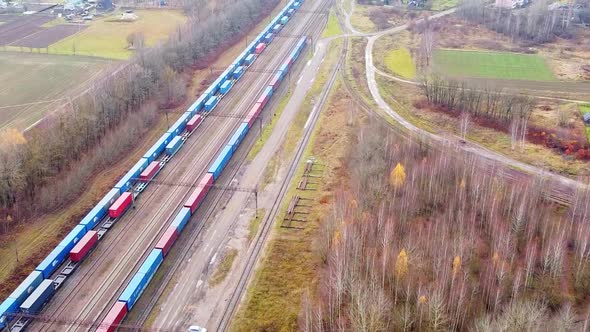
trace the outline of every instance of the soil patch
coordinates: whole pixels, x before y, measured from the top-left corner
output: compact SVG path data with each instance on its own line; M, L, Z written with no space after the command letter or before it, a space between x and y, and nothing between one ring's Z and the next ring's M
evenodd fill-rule
M89 26L83 25L69 25L65 24L63 25L59 25L44 29L36 33L27 36L13 43L12 45L17 46L29 47L36 48L45 48L54 43L69 36L74 34L87 28Z

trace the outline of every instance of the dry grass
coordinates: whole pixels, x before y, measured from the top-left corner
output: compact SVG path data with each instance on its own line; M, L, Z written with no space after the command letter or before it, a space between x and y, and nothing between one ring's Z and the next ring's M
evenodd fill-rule
M557 172L572 175L584 176L590 174L590 165L585 162L564 157L546 147L526 142L524 152L511 149L510 138L507 134L472 124L467 135L468 139L485 147L519 161ZM413 108L413 102L422 94L418 88L405 86L384 78L378 77L377 80L384 98L390 105L394 105L395 110L412 123L429 131L441 134L451 133L459 136L459 121L455 118L441 113L424 110L417 110Z
M134 11L139 18L133 22L123 22L117 20L121 13L115 13L111 16L97 19L91 22L88 28L76 34L49 46L49 53L84 55L118 59L127 59L132 55L132 51L128 49L127 36L133 33L142 32L145 36L145 40L148 47L154 45L158 42L167 39L172 32L187 21L187 17L181 11L168 9L164 10L140 10Z
M238 253L238 249L232 248L227 250L224 255L215 272L209 280L209 284L213 287L220 284L227 276L229 272Z
M301 163L287 193L277 220L275 229L262 262L248 290L247 297L237 314L232 326L232 331L257 331L264 330L293 331L297 329L297 320L303 291L313 282L315 269L318 264L317 258L312 254L314 239L322 217L326 212L326 207L332 195L331 190L332 184L339 181L340 162L349 146L348 142L350 129L346 124L349 116L346 112L351 103L347 96L338 87L334 87L333 93L330 97L328 108L322 113L303 156L303 161L313 157L320 163L327 166L323 172L322 182L317 191L298 191L296 187L304 171L305 163ZM291 198L296 194L323 204L315 204L307 218L307 222L294 225L303 229L279 228ZM333 48L322 66L320 75L316 80L308 96L319 93L327 78L323 76L335 61L338 54L337 48ZM296 120L292 126L283 151L293 150L286 147L298 142L305 121ZM311 108L308 98L297 118L305 120Z

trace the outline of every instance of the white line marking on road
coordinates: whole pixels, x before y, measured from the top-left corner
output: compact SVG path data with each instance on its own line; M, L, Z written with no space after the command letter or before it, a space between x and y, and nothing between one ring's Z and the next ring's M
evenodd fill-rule
M203 284L203 280L200 279L197 281L196 288L198 288Z
M213 264L214 263L216 259L217 253L215 253L213 257L211 259L209 264Z

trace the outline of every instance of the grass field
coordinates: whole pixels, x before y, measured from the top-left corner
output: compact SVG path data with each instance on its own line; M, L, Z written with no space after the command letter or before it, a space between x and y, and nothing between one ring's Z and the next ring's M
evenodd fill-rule
M64 101L57 101L50 103L43 102L60 98L64 93L81 86L84 81L91 78L110 62L102 59L85 57L72 57L52 55L0 52L0 82L11 82L0 86L0 128L11 127L22 130L39 120L48 111L53 109ZM41 102L37 104L30 103Z
M522 80L545 81L555 80L553 74L542 57L535 55L528 55L512 53L450 50L446 49L437 51L434 56L434 64L437 71L450 76L461 77L474 77L498 79L517 79Z
M392 50L386 55L384 60L387 67L391 72L404 78L411 79L415 78L416 74L416 66L412 58L411 54L407 48L403 47L398 49Z
M590 104L583 104L578 106L582 115L588 113L590 113ZM589 142L590 142L590 126L586 124L585 129L586 135Z
M336 36L341 34L342 32L339 25L336 17L333 11L333 9L330 13L329 19L326 28L323 33L321 38L324 38Z
M448 9L457 6L459 2L458 0L432 0L431 9L431 10L436 11L440 11Z
M159 41L167 39L168 37L179 25L184 23L187 19L181 11L173 10L138 10L134 12L139 18L133 22L117 22L118 14L98 19L92 22L88 28L81 32L49 46L49 53L83 55L117 59L128 59L131 55L133 51L127 49L127 36L135 32L142 32L145 36L147 46L153 45Z

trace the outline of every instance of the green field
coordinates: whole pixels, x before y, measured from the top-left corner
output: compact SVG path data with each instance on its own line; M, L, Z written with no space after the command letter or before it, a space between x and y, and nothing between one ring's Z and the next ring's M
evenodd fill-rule
M583 105L579 105L579 109L582 115L588 113L590 113L590 104L581 104ZM590 143L590 126L586 124L585 129L587 138Z
M413 60L410 52L407 48L403 47L398 49L392 50L388 52L384 59L385 64L389 70L395 74L404 78L411 79L415 78L416 74L416 66Z
M342 34L342 32L339 25L336 17L333 11L330 11L330 14L328 22L326 27L322 35L322 38L324 38L336 36Z
M454 50L437 50L434 56L434 65L436 70L446 75L458 77L474 77L483 78L546 81L554 80L553 74L542 57L535 55L530 55L502 52L486 52Z
M147 46L155 45L158 41L167 39L170 34L180 25L186 22L187 18L181 11L175 10L138 10L134 12L138 17L137 21L129 22L125 22L117 21L121 14L115 14L111 16L97 19L91 22L89 27L79 33L69 37L49 46L49 53L83 55L117 59L126 59L131 56L132 51L128 49L127 37L132 33L143 32Z
M65 92L76 93L72 89L81 88L84 81L91 78L111 61L95 58L4 52L0 52L0 82L9 82L0 86L0 129L11 127L19 129L24 129L42 118L45 113L63 103L63 101L45 102L62 97ZM43 103L32 104L38 102Z
M436 11L442 11L457 6L459 2L459 0L432 0L431 9L431 10Z

